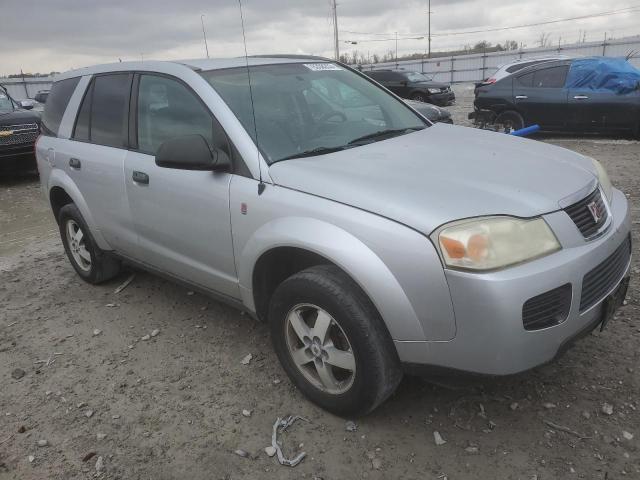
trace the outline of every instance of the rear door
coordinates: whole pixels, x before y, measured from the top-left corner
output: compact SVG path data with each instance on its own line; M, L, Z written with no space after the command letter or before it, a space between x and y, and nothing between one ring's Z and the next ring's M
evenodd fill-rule
M140 245L140 260L162 271L231 297L238 298L239 294L232 243L229 204L229 188L232 174L224 172L196 171L157 167L154 156L162 143L170 138L196 134L202 135L211 147L220 148L233 158L230 144L221 126L201 100L186 84L175 78L163 75L141 73L135 79L131 110L132 127L130 134L131 149L127 154L125 165L126 190Z
M541 67L516 76L513 82L513 90L514 104L525 120L526 125L538 124L544 129L564 128L568 124L567 105L568 90L564 87L568 70L568 65L559 65L551 67Z
M127 145L128 119L128 108L133 75L127 72L95 75L86 90L78 112L70 140L66 140L63 148L56 152L56 163L62 167L73 180L86 202L95 224L104 238L113 249L129 255L135 255L137 244L136 232L133 227L125 192L123 171Z

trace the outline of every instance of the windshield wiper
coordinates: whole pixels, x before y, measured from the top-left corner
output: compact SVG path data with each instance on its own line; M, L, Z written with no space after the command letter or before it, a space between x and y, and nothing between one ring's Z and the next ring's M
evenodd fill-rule
M349 142L349 146L366 140L371 140L382 137L390 137L400 135L406 132L411 131L418 131L423 129L426 127L409 127L411 128L396 129L392 129L382 130L365 135L357 138Z
M343 146L331 147L327 147L321 146L308 150L298 153L287 156L272 162L273 163L286 160L301 158L331 153L343 150L349 147Z

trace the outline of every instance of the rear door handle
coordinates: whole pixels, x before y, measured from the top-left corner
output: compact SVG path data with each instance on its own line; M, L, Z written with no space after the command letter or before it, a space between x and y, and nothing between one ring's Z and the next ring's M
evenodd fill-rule
M588 96L584 95L577 95L572 98L579 100L584 100L589 98Z
M81 163L79 159L75 158L70 158L69 161L69 166L74 169L78 169L78 171L81 167Z
M145 185L149 184L149 177L146 173L138 171L133 171L132 176L133 181L139 184L145 184Z
M514 98L519 99L528 99L528 96L524 95L518 95Z

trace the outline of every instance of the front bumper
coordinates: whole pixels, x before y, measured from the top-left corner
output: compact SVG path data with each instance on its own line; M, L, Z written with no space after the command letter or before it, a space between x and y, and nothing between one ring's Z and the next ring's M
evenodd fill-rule
M0 172L28 171L36 169L36 163L34 151L34 142L29 142L31 143L7 145L0 145Z
M605 234L592 241L585 241L567 214L563 210L545 216L563 246L562 250L541 259L501 271L481 274L450 270L445 271L453 302L456 322L456 337L449 341L435 342L395 341L399 355L404 364L425 365L492 375L507 375L527 370L550 361L574 339L598 325L601 318L604 299L629 275L630 258L623 274L612 282L612 287L590 308L580 313L580 303L583 276L612 255L619 246L628 238L630 230L630 214L627 200L621 192L614 190L611 206L612 221ZM569 314L562 324L531 332L524 329L522 316L523 306L526 300L568 283L572 284L572 295Z
M427 102L440 106L446 106L450 105L454 103L456 99L454 91L450 91L445 93L429 94L427 98Z

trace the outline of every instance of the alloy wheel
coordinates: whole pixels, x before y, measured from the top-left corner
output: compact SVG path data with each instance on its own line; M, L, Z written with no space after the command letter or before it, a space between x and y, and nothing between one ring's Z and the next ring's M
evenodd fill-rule
M76 221L72 219L68 219L66 223L66 238L70 253L78 266L82 271L89 272L91 269L92 263L90 254L86 247L85 238L84 233Z
M310 304L300 304L295 306L290 310L285 319L285 330L286 342L290 356L298 369L308 381L321 391L335 395L344 393L350 389L355 378L356 370L355 357L350 343L344 331L336 320L327 312L318 306Z

